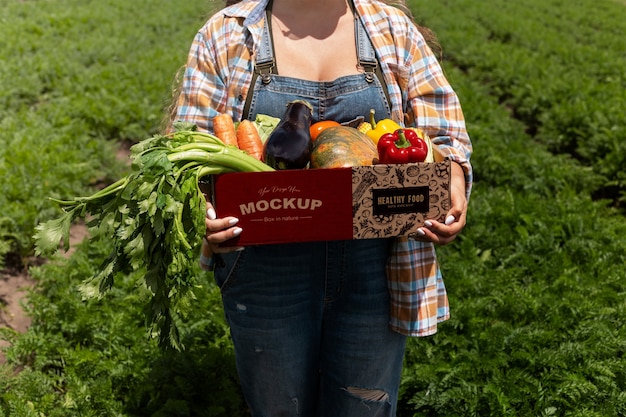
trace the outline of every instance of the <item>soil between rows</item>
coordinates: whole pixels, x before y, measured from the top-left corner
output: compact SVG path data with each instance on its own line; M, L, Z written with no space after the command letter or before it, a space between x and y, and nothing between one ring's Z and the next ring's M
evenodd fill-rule
M28 315L23 306L28 302L28 295L29 291L36 289L36 281L32 279L25 268L12 265L8 262L7 268L0 272L0 328L8 328L20 333L26 332L31 324L31 319ZM72 226L70 233L70 250L63 255L68 257L74 252L76 245L83 241L87 237L88 233L87 227L81 223L77 223ZM9 343L0 339L0 366L6 362L6 358L3 348L7 347ZM43 262L43 260L37 260L35 264Z

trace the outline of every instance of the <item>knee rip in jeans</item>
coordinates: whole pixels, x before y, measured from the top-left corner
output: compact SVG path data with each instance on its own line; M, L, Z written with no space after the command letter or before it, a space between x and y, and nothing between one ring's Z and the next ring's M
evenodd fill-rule
M375 389L369 389L354 387L348 387L344 389L354 396L366 401L379 402L389 402L389 394L383 390Z

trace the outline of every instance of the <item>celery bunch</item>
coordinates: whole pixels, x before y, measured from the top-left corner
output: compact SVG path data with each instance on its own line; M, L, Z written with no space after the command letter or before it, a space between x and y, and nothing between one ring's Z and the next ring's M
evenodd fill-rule
M196 279L193 273L198 262L199 250L205 230L205 198L199 187L199 180L205 176L237 171L244 172L272 171L272 168L234 147L226 146L213 135L196 131L195 126L179 125L173 134L155 136L135 144L131 149L132 169L128 175L105 188L89 196L73 198L69 200L53 200L63 208L64 214L58 218L39 224L36 229L35 241L37 255L51 255L62 245L65 250L69 249L69 236L71 224L78 218L86 219L90 228L90 240L111 239L114 243L114 250L101 266L98 273L82 284L81 290L85 296L98 296L112 288L116 274L141 271L146 285L152 295L146 308L146 321L159 336L159 345L181 349L177 324L179 311L191 298Z

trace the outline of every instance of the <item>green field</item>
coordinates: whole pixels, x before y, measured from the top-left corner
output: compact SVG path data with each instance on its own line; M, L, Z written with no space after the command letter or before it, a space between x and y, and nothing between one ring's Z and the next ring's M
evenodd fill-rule
M418 22L434 30L442 47L444 68L462 101L474 147L475 182L466 230L456 242L439 250L453 314L434 337L410 339L397 416L530 416L626 417L626 412L626 147L626 5L621 1L593 0L446 0L438 2L408 1ZM44 263L34 257L32 238L36 224L60 214L47 197L65 198L87 193L123 175L128 167L115 156L119 149L157 133L176 78L195 32L218 3L206 1L124 0L5 0L0 6L0 177L0 261L6 269L28 269L37 284L27 299L33 323L24 335L0 327L0 338L13 343L5 352L8 362L0 367L0 416L247 416L235 375L231 342L211 276L197 271L203 284L192 307L182 317L184 352L162 351L146 330L143 309L148 295L136 276L120 277L113 290L101 299L83 300L77 286L93 274L111 250L107 242L80 245L70 258L56 257Z

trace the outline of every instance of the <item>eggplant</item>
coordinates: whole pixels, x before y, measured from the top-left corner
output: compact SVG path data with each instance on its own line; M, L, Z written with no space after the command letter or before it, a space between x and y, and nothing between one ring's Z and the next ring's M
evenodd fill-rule
M312 140L310 134L310 129L312 117L312 107L307 101L297 100L288 103L285 113L281 120L267 140L264 147L264 162L268 165L277 170L296 169L305 169L309 164L312 147Z

